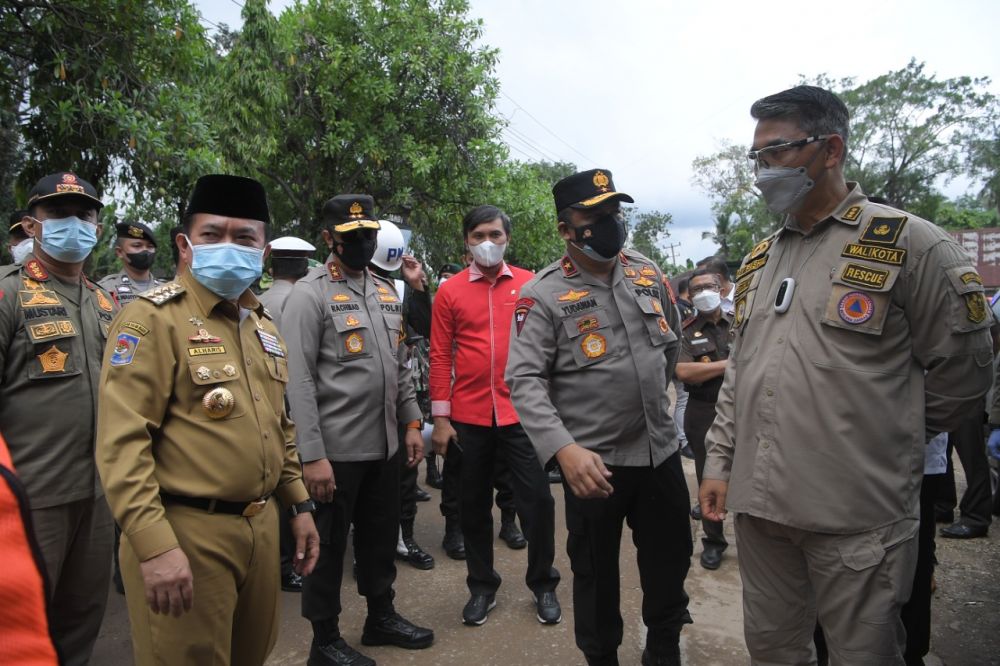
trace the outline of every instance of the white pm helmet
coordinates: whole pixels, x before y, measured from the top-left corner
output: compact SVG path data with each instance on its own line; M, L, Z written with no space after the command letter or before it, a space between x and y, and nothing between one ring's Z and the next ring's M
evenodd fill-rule
M390 272L397 270L401 264L406 245L403 233L394 223L387 220L379 220L380 227L377 234L376 249L371 262L381 269Z

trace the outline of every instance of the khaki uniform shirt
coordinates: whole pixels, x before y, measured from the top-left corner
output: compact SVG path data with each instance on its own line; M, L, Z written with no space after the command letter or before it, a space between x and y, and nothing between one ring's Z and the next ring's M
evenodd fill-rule
M138 283L128 276L124 269L118 273L107 275L97 283L111 294L122 307L136 299L143 292L166 283L166 281L153 276L150 282Z
M402 307L393 283L366 270L360 279L350 279L332 262L325 266L315 267L295 284L283 310L282 325L288 340L291 377L288 394L290 408L297 425L299 453L304 463L324 458L336 461L387 460L396 453L398 446L397 424L421 419L403 344Z
M278 329L282 331L281 318L285 303L292 290L294 283L288 281L283 279L278 279L273 282L271 287L258 296L259 301L267 310L268 314Z
M668 413L670 404L667 392L679 350L678 336L679 315L663 283L662 274L646 257L626 249L614 266L610 285L578 268L568 256L542 270L522 287L515 308L505 377L514 406L543 466L562 448L574 442L599 454L606 464L621 466L657 466L678 449L675 425Z
M718 322L713 322L706 317L696 316L685 321L682 326L682 344L678 363L689 363L698 362L707 363L728 359L730 346L734 332L731 326L731 317L723 312ZM690 397L707 402L715 402L723 380L722 375L700 384L694 385L685 383L684 387L688 392Z
M806 235L789 219L784 228L752 249L737 274L734 326L737 335L717 405L717 416L706 440L708 455L703 478L729 480L727 508L805 530L855 534L916 516L927 432L953 431L979 402L991 383L991 315L983 297L982 283L966 253L937 226L887 206L871 203L855 183L850 192L833 213ZM774 308L780 283L789 276L796 281L788 311L780 315Z
M274 493L285 507L308 499L294 445L294 427L286 417L283 396L288 377L286 348L259 303L248 289L239 299L240 309L213 293L186 273L173 282L147 293L124 309L113 323L102 373L98 428L97 461L112 512L142 562L178 545L159 498L160 493L247 503ZM231 397L231 409L227 406L226 393Z
M0 267L0 430L7 441L16 471L25 485L34 510L102 495L94 463L94 444L99 375L108 328L117 309L109 295L89 280L71 286L48 274L42 264L29 254L22 265Z

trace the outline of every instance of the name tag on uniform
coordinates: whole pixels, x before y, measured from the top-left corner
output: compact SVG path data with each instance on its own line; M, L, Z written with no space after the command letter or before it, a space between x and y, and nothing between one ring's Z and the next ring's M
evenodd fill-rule
M701 339L696 339L691 341L691 344L695 345L700 344L704 344L708 343L708 339L704 338L699 338Z
M256 333L260 341L265 352L272 356L281 357L285 357L285 354L281 348L279 341L277 337L261 329L257 329Z

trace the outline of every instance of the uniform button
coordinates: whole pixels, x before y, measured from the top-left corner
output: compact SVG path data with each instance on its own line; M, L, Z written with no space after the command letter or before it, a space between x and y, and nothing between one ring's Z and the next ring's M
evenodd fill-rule
M808 244L811 243L812 238L807 237L804 239L804 243Z
M770 445L769 442L766 441L761 444L762 448L767 449L768 449Z
M248 358L246 360L246 364L247 366L251 366L252 364L252 359Z
M265 432L263 434L263 438L265 439L269 439L269 433Z
M783 343L783 338L779 337L777 340L778 345Z
M253 398L254 396L255 401L260 401L261 399L261 397L259 393L254 393Z
M766 395L769 396L769 397L774 395L774 391L770 389L767 389L766 391Z

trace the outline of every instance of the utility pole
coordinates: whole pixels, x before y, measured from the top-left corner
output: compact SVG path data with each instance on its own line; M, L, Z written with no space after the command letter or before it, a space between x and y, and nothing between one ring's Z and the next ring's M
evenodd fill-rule
M678 242L679 243L671 243L666 247L671 253L671 261L674 266L677 266L676 259L675 248L679 248L682 244Z

